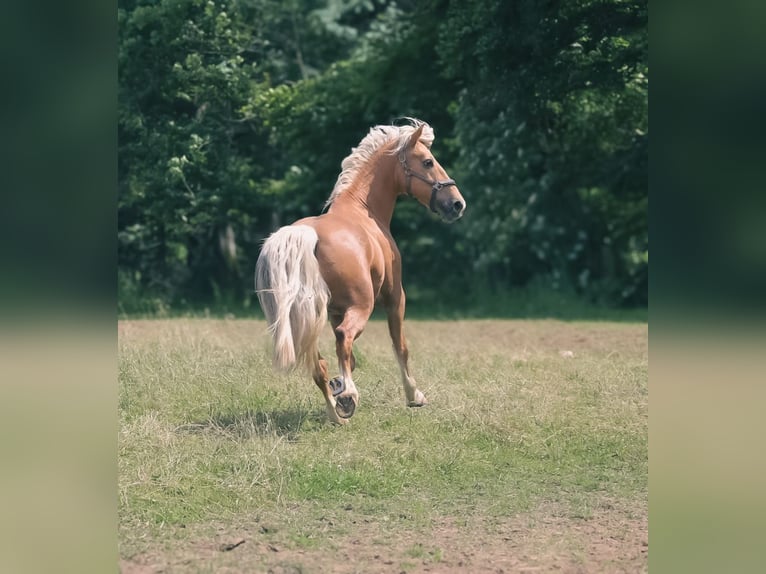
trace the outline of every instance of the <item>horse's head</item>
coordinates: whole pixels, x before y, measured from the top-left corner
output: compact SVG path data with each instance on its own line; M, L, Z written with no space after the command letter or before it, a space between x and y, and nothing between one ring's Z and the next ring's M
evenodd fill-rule
M405 192L414 197L422 204L428 207L445 221L451 223L461 217L465 211L466 203L456 185L432 154L429 147L420 140L425 124L420 124L414 131L406 143L399 151L399 162L403 170Z

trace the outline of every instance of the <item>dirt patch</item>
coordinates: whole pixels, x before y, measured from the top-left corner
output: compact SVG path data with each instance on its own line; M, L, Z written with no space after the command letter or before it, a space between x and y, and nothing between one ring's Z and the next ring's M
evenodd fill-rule
M317 531L322 536L302 541L282 539L260 525L243 525L234 531L221 530L211 538L185 542L168 552L144 554L120 561L121 574L146 574L178 572L213 572L220 573L261 572L270 574L323 573L343 574L360 573L455 573L462 572L502 574L515 572L611 573L646 572L648 563L648 523L645 509L619 509L603 504L587 518L574 518L553 505L507 519L480 517L465 519L453 517L435 518L429 526L390 525L366 519L357 520L343 535L335 535L333 528L318 524Z

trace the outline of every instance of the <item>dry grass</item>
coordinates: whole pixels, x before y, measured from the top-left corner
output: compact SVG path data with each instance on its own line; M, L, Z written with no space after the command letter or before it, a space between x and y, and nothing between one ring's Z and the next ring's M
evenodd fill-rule
M310 380L301 374L282 376L272 372L263 322L179 319L163 321L120 321L120 547L124 571L311 571L477 571L498 564L513 571L530 567L601 571L646 570L647 454L647 324L569 323L554 321L411 321L407 325L413 371L431 404L425 409L407 409L384 322L371 322L358 344L356 377L362 401L350 425L339 429L326 423L323 398ZM219 545L246 540L231 551L222 551ZM324 349L333 349L329 329Z

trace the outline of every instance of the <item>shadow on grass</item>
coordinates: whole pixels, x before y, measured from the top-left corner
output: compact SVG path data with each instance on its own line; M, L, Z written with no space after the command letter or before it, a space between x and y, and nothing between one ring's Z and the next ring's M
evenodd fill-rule
M301 431L311 428L315 428L326 420L326 414L322 411L310 411L300 408L289 408L287 409L276 409L269 411L260 411L248 410L242 413L218 413L203 421L181 425L176 428L176 432L205 433L223 433L240 438L247 438L255 436L278 436L291 440L295 440Z

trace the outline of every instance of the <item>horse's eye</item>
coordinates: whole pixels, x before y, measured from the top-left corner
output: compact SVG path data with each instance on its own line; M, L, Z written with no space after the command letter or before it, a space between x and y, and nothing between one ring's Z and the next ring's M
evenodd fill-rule
M432 159L427 159L423 161L423 165L424 167L429 169L433 167L434 164Z

